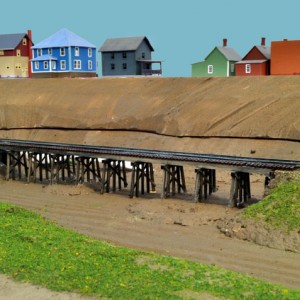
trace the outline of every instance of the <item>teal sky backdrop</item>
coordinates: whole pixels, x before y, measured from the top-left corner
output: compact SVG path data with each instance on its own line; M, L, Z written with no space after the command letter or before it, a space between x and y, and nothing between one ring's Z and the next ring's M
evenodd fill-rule
M285 38L293 40L300 39L300 0L250 0L153 0L149 1L135 0L88 0L84 1L56 0L46 1L26 0L1 1L0 10L0 34L26 32L28 28L32 30L34 44L41 41L62 28L67 28L95 45L98 50L105 40L109 38L136 36L147 36L155 50L152 59L163 60L163 77L182 77L191 76L191 64L203 60L215 46L221 46L223 37L228 39L228 47L233 47L242 57L255 45L260 44L261 37L266 37L266 44L270 45L271 40L281 40ZM101 58L98 54L99 74L101 74Z

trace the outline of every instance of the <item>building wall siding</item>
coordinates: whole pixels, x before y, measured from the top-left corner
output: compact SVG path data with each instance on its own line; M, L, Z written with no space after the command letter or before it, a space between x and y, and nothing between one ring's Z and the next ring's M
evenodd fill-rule
M196 63L192 65L192 76L195 77L218 77L218 76L222 77L227 76L227 61L223 55L216 49L214 49L210 54L205 61ZM211 74L208 73L208 68L209 64L213 66L213 73Z
M245 69L246 63L242 63L236 64L236 76L264 76L268 74L269 70L269 63L267 60L266 62L260 63L250 63L251 67L251 73L246 73Z
M137 65L135 57L135 52L133 51L127 51L126 54L126 58L123 58L123 52L106 52L102 53L102 75L105 76L122 76L137 75ZM126 64L127 68L125 69L123 68L123 64ZM114 58L111 58L112 53L114 53ZM114 69L112 69L112 64L114 65Z
M243 59L244 60L262 60L267 58L256 48L258 47L253 47L250 51Z
M75 56L75 47L63 47L61 48L65 48L65 55L61 57L60 51L61 47L55 47L50 49L52 49L52 56L57 59L56 62L56 69L51 70L51 72L75 72L79 73L81 72L88 73L86 72L96 73L97 64L96 59L96 49L92 47L92 56L88 57L88 48L84 47L79 47L79 56ZM32 69L34 73L50 72L50 68L44 70L44 61L38 61L39 68L37 69L35 66L35 62L32 62ZM81 60L81 69L74 69L74 60ZM43 55L47 55L49 54L49 47L41 49ZM38 58L38 49L34 49L34 58ZM61 69L61 61L65 61L65 69ZM92 69L88 68L90 60L92 63Z
M300 75L300 40L296 40L294 41L275 41L271 43L271 75Z
M1 55L0 60L0 77L28 77L28 57L14 57L16 56L2 57Z

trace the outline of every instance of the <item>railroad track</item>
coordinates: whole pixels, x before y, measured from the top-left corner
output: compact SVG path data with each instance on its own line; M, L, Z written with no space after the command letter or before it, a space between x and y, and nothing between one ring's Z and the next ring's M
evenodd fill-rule
M293 170L300 169L300 161L294 160L284 160L260 158L241 157L224 155L206 154L181 152L152 150L128 148L72 144L32 141L4 139L0 139L0 150L9 151L25 151L39 153L61 154L65 155L69 154L81 156L112 158L121 158L125 160L133 160L154 161L166 163L179 163L184 164L189 163L199 165L225 166L235 168L243 168L273 170Z

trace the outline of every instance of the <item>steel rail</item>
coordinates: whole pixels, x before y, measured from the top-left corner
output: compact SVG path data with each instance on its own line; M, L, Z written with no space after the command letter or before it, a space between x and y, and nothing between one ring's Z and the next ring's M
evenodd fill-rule
M208 154L193 153L169 151L153 150L117 147L99 146L72 144L33 141L9 139L0 139L0 149L8 151L25 151L41 153L60 154L71 154L81 156L91 156L111 158L116 157L122 157L130 159L148 159L160 161L175 162L186 162L202 164L217 165L222 165L238 167L246 167L273 170L294 170L300 168L300 161L294 160L285 160L261 158L239 157L235 156Z

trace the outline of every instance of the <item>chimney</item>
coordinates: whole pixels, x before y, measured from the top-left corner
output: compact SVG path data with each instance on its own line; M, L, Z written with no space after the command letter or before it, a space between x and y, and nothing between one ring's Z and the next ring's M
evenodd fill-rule
M227 39L225 38L223 38L223 47L227 47Z
M28 44L29 61L28 62L28 77L31 78L32 76L32 65L31 61L32 57L32 52L31 47L33 46L32 39L32 31L30 30L28 30L27 33L29 39Z
M261 46L265 46L266 39L267 38L263 37L261 39Z

